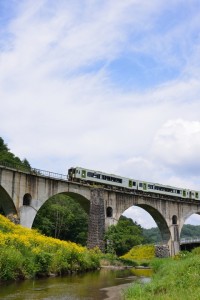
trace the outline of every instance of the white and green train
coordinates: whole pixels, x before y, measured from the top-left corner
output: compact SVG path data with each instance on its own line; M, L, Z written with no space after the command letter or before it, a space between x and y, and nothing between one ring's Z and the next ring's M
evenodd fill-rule
M107 187L130 191L133 190L137 190L152 193L163 194L163 195L179 197L180 198L187 199L200 200L200 192L198 191L188 189L184 189L171 186L168 186L156 183L142 181L119 176L117 175L109 174L99 171L92 170L79 167L75 167L68 170L68 177L69 181L73 181L91 184L102 185L103 187Z

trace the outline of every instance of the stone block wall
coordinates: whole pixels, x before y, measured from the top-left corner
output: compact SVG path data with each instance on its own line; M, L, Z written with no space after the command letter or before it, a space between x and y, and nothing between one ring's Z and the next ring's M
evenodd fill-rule
M156 245L155 248L155 256L159 258L165 258L170 256L170 252L169 247L168 245Z
M104 238L105 228L105 211L103 194L103 190L101 189L92 189L91 192L91 198L90 209L89 222L88 235L88 239L87 244L88 248L93 248L97 245L103 252L105 249L105 244L103 238Z

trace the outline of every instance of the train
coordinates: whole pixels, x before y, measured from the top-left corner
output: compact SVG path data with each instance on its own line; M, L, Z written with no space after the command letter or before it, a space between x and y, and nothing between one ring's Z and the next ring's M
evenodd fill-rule
M128 192L139 191L155 194L159 194L184 199L196 200L200 200L200 191L193 190L174 187L173 186L163 185L158 183L154 183L145 181L137 180L106 173L99 171L92 170L80 167L71 167L68 171L68 180L71 181L79 182L87 184L99 185L103 187L118 190L123 190Z

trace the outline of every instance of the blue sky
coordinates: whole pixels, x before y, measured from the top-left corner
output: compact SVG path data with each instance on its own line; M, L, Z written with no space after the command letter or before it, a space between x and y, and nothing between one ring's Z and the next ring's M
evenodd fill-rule
M167 1L154 0L150 1L128 0L59 0L55 1L45 0L0 0L0 96L1 102L0 121L1 135L12 151L21 158L27 158L33 167L65 174L70 166L80 166L144 180L200 190L200 120L199 116L200 106L200 1L171 0Z

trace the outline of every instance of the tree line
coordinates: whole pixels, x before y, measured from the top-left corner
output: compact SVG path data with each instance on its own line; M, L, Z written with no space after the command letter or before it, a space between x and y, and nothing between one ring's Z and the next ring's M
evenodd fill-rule
M30 164L26 158L25 157L22 161L18 156L15 156L10 150L7 145L4 141L3 138L0 137L0 163L2 163L6 164L6 163L10 165L17 165L19 167L29 169L31 168Z

